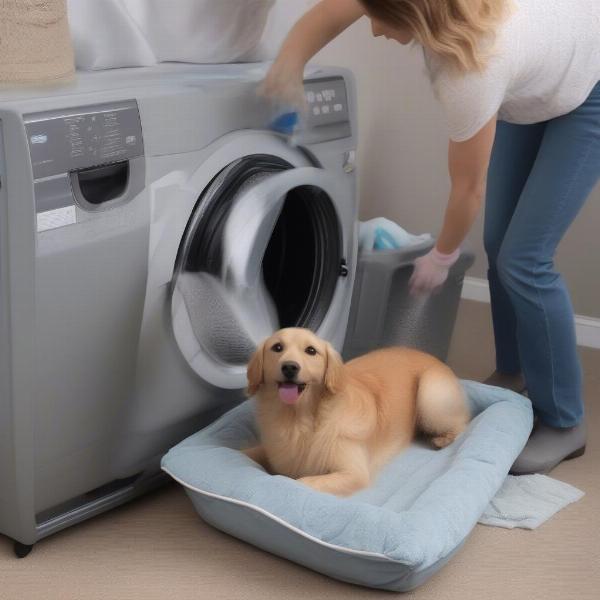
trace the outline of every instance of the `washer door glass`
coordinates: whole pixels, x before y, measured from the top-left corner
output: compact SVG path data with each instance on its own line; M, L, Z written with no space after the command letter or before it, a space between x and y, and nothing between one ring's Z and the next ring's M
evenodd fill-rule
M308 327L317 332L331 305L337 285L342 261L343 236L335 204L336 179L324 170L311 167L295 168L278 157L260 155L243 158L225 168L213 181L199 199L180 246L172 287L172 314L175 337L184 356L192 368L206 381L222 388L242 388L245 366L258 343L281 327Z

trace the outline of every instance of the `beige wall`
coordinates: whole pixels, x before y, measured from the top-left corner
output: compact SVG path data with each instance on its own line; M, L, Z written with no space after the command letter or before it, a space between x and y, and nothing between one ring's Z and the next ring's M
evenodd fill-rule
M449 187L446 165L447 138L441 116L428 84L421 55L416 49L408 49L389 41L371 38L369 23L363 19L337 39L317 57L318 62L347 66L357 75L359 93L361 212L363 218L382 215L395 220L406 228L416 233L439 230ZM598 186L561 246L557 263L569 284L577 314L600 318L600 188ZM470 237L470 242L477 254L477 261L469 276L485 277L485 260L482 243L482 221L480 217Z

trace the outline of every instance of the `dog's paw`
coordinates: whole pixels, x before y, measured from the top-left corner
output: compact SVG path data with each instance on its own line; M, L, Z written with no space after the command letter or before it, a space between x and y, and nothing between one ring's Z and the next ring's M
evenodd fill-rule
M448 432L444 434L439 436L433 437L431 441L436 448L441 449L446 447L450 445L456 438L456 434L452 432Z
M299 478L298 481L318 492L331 494L336 496L345 497L352 494L368 485L368 479L355 474L336 473L317 476L310 476Z
M318 491L322 491L322 488L320 484L321 476L305 476L307 477L302 477L297 480L301 483Z
M251 447L253 448L242 449L241 452L268 472L269 470L269 462L264 449L262 446Z

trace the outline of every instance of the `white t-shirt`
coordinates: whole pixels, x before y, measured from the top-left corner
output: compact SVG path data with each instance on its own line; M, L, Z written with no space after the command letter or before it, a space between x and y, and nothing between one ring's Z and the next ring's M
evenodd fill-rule
M499 119L518 124L531 124L552 119L572 111L584 102L600 78L600 0L513 0L512 12L498 30L493 53L484 72L473 72L458 74L446 68L430 52L425 52L427 64L435 92L443 108L448 123L450 138L455 141L463 141L473 137L497 112Z

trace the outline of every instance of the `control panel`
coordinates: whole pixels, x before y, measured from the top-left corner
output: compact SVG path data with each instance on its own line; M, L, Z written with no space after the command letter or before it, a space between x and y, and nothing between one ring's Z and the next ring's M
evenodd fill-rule
M143 140L138 107L135 100L107 105L99 105L25 115L24 119L33 169L34 180L105 164L129 160L144 155Z
M308 107L308 124L312 127L316 127L349 121L348 101L345 83L342 77L315 80L309 80L305 82L305 95Z
M307 106L306 127L301 136L301 142L311 144L319 143L346 138L352 135L350 112L348 104L348 95L344 78L340 76L305 80L304 85Z

